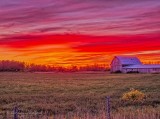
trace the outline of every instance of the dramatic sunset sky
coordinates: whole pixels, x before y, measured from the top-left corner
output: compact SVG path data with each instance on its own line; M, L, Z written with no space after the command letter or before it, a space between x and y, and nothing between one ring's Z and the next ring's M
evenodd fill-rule
M0 60L15 60L38 64L59 65L63 66L78 65L104 64L109 64L114 55L137 55L143 62L147 62L151 61L155 62L160 61L160 0L0 0Z

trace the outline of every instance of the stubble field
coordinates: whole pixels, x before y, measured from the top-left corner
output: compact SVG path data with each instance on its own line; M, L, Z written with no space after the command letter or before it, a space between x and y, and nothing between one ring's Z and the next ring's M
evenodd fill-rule
M106 106L106 96L110 96L110 101L112 118L117 119L114 116L119 114L119 119L121 115L127 115L130 113L141 112L145 116L146 113L153 115L155 112L155 117L159 119L160 113L160 74L111 74L107 72L96 72L62 73L8 73L4 72L0 74L0 112L2 116L6 112L12 112L14 107L18 107L19 111L23 113L36 112L45 114L50 115L73 115L75 114L80 116L85 115L104 115L100 119L105 118ZM132 88L137 89L141 91L146 95L146 99L141 103L135 103L125 102L121 100L122 95L126 92Z

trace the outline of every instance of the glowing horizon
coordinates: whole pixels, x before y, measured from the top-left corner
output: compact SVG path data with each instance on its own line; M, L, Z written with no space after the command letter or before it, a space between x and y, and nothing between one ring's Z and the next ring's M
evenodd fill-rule
M77 0L39 0L38 2L34 0L7 0L5 1L0 1L0 60L12 60L21 61L38 64L56 65L65 66L75 65L80 66L98 64L109 64L115 55L134 55L139 57L142 62L156 62L160 61L160 13L160 0L144 0L138 1L126 0L122 1L118 0L109 1L105 0L100 1L96 0L88 0L84 2Z

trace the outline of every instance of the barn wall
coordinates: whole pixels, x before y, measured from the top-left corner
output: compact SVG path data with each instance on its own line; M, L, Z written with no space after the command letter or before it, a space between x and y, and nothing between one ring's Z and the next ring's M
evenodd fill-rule
M160 73L160 68L132 68L134 69L128 68L123 68L122 72L125 73L129 72L133 72L146 73Z
M151 73L160 73L160 68L152 68L151 71Z
M115 58L112 60L111 67L111 72L122 71L122 66L120 62L117 58Z
M148 68L144 69L139 69L139 72L142 73L160 73L160 68Z
M139 69L135 68L132 69L128 68L123 68L122 72L124 73L131 72L139 72Z

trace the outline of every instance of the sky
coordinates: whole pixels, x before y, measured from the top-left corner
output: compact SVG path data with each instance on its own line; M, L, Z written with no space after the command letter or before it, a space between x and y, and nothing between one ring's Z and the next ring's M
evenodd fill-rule
M160 61L160 0L0 0L0 60L13 60L22 61L30 63L65 66L75 65L80 66L98 64L104 64L109 65L113 57L117 55L134 55L140 58L144 62L156 62Z

